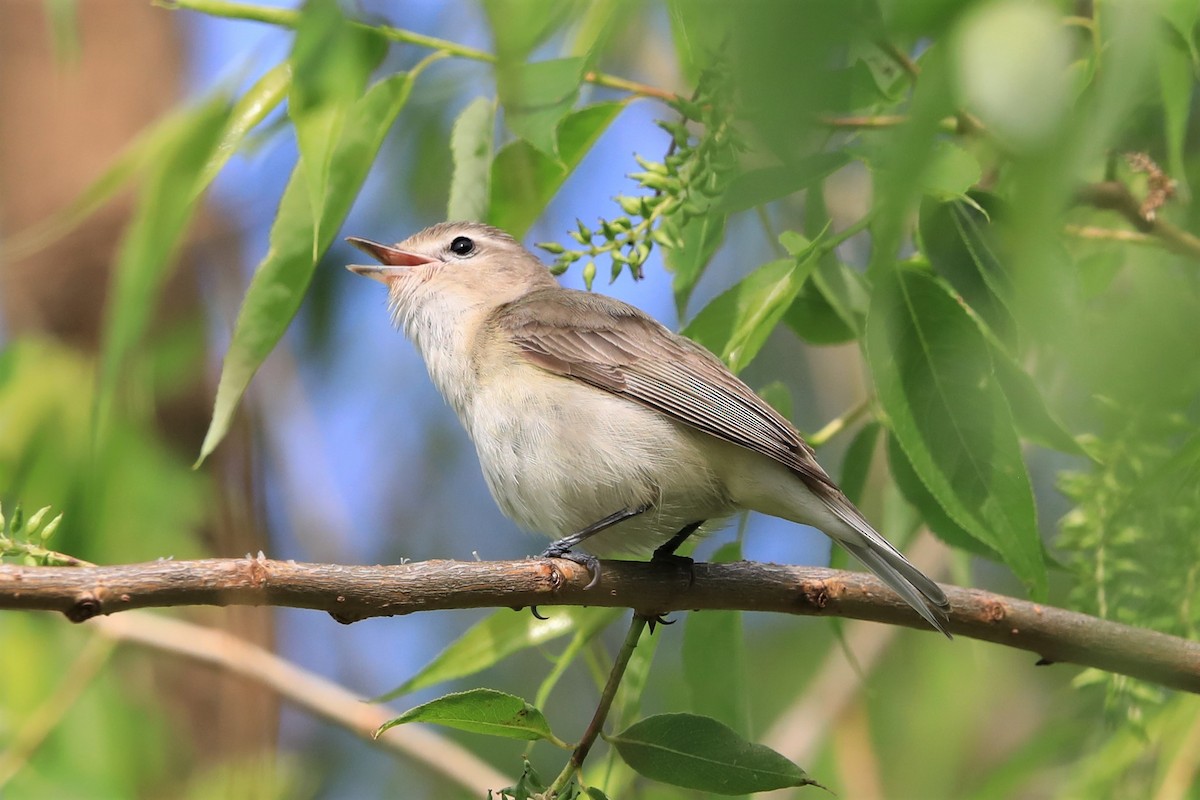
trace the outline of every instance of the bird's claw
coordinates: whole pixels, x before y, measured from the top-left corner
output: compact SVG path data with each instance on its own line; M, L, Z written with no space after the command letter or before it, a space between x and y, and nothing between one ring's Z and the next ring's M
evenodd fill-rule
M571 561L580 565L587 569L592 576L590 582L583 588L586 590L594 588L600 580L601 570L599 559L589 554L577 552L564 548L557 548L553 546L546 549L542 554L542 558L559 558Z

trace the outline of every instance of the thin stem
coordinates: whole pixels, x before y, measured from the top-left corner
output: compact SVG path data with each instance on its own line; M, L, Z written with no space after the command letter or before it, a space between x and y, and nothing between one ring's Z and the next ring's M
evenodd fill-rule
M808 444L816 450L825 444L832 438L852 425L869 411L873 397L867 396L841 415L833 419L821 429L807 438Z
M876 45L904 71L912 81L916 81L920 74L920 67L905 53L896 45L890 41L881 39L876 41Z
M555 797L562 793L581 767L596 739L600 733L619 688L626 669L649 618L636 610L632 617L628 632L614 663L592 719L566 765L547 792L548 797Z
M259 22L292 28L296 27L300 19L300 11L267 7L224 0L163 0L162 5L171 8L196 11L210 16ZM355 21L356 26L373 31L391 41L441 51L451 56L492 64L498 60L496 55L449 40L421 34L408 30L385 25L377 26ZM650 97L669 102L678 98L674 92L598 71L590 71L583 76L583 81L595 85L627 91L636 95Z

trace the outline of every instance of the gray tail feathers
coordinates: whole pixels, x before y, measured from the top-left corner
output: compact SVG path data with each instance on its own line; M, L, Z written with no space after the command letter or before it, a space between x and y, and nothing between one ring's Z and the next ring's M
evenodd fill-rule
M949 602L939 586L910 563L877 534L873 537L864 537L861 541L849 542L843 539L838 540L842 545L886 584L895 591L927 621L948 638L952 638L947 627L949 620Z

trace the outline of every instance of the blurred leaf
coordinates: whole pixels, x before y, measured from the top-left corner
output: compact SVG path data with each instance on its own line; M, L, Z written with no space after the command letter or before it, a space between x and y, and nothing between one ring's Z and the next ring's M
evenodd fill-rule
M1015 323L1007 304L1013 293L1012 282L1005 265L998 255L989 217L1001 212L998 201L993 194L971 193L971 203L961 199L941 201L926 197L920 206L919 227L922 249L934 270L951 284L963 298L1001 338L1007 341L1015 330Z
M691 294L709 262L724 240L726 218L724 214L709 213L689 219L680 232L680 247L665 248L664 258L667 268L673 272L673 288L677 312L682 318Z
M730 214L746 210L779 199L808 188L849 163L851 158L847 151L841 150L832 152L822 152L804 157L792 163L752 170L739 174L732 182L716 206L717 210Z
M991 349L997 377L1008 401L1018 430L1027 439L1045 447L1074 455L1085 455L1085 451L1057 418L1051 413L1041 392L1031 376L1008 353L1001 343L993 339Z
M862 499L874 457L879 436L882 426L877 422L869 422L860 429L848 446L843 461L841 479L839 483L843 491L852 502L859 503Z
M584 57L588 65L594 65L607 49L612 41L628 27L639 22L644 5L636 0L592 0L586 4L587 8L575 29L569 45L564 51L564 55ZM563 6L562 2L556 2L554 6Z
M767 747L747 741L730 728L712 718L690 714L675 713L650 716L607 738L625 762L645 777L673 785L723 795L743 794L812 784L803 770L785 757Z
M579 12L583 5L579 0L484 0L483 5L492 32L498 59L503 62L516 62L524 60L536 47L547 40L573 16Z
M181 245L203 184L203 174L229 118L230 106L226 98L216 98L195 109L180 124L174 140L166 144L151 168L116 259L111 300L107 309L96 406L99 420L106 421L109 407L127 358L145 333L151 321L160 289L174 262L174 256Z
M708 304L683 330L683 334L720 356L734 372L738 372L754 358L794 299L815 265L816 248L798 258L782 259L765 264Z
M746 654L741 611L694 611L686 617L682 647L683 675L690 693L692 710L716 719L743 736L749 729L749 713L747 705ZM734 541L720 547L710 560L715 563L739 561L742 557L740 542Z
M495 105L489 98L479 97L466 107L456 120L451 133L450 146L454 164L446 219L453 221L478 221L487 218L490 185L495 118Z
M247 135L274 109L279 105L290 89L292 77L292 66L287 60L264 73L235 103L225 132L213 158L207 166L202 181L206 185L211 182L243 143Z
M931 274L900 268L885 276L875 288L867 328L867 354L879 397L890 427L921 479L952 520L999 553L1038 598L1045 597L1046 575L1031 486L1022 458L1011 413L994 370L989 345L970 316Z
M270 235L270 250L259 265L245 297L236 322L231 343L223 365L212 419L196 464L208 457L227 432L238 404L255 372L282 336L299 307L316 263L311 250L315 226L304 193L306 189L303 164L298 164L285 190ZM411 74L398 73L378 82L356 103L334 151L321 226L321 250L326 249L353 202L392 123L406 102L412 83Z
M384 702L427 687L478 673L525 649L535 647L584 627L601 627L610 621L611 615L595 614L596 609L557 608L547 619L539 619L529 612L499 609L471 627L447 647L415 675L396 688L377 698L374 702Z
M978 160L963 148L947 140L938 140L934 145L929 161L921 175L921 193L943 200L948 200L965 196L970 188L980 181L981 170Z
M727 40L728 32L722 23L727 19L727 8L722 0L667 0L667 9L678 62L688 84L695 84L702 69L710 65Z
M1193 64L1200 68L1200 54L1197 50L1196 39L1196 26L1200 16L1200 5L1192 0L1165 0L1158 8L1159 11L1182 40L1187 48Z
M45 0L43 4L49 25L56 61L61 65L76 65L81 51L77 5L79 0Z
M579 93L579 88L586 64L583 58L565 58L531 63L519 63L500 69L497 75L498 96L505 110L505 123L512 132L546 155L559 159L560 152L556 134L558 126L572 109Z
M311 210L313 259L320 249L321 229L335 149L355 102L361 97L369 75L386 54L387 44L376 32L353 24L343 16L335 0L307 0L299 18L290 59L294 76L289 98L289 115L293 122Z
M491 689L479 688L464 692L445 695L409 710L381 726L375 733L375 738L392 727L409 722L431 723L466 731L505 738L531 741L541 739L557 742L542 712L519 697Z
M559 124L558 135L559 159L554 159L523 141L513 142L500 149L493 162L487 222L508 232L518 239L523 237L562 185L608 126L626 105L622 100L591 105L570 114Z
M1163 111L1163 122L1168 160L1167 171L1176 182L1181 194L1186 198L1189 194L1185 156L1185 148L1197 66L1194 38L1187 38L1187 43L1192 49L1190 53L1174 41L1165 41L1156 48L1158 67L1158 79ZM1191 2L1193 25L1200 3Z

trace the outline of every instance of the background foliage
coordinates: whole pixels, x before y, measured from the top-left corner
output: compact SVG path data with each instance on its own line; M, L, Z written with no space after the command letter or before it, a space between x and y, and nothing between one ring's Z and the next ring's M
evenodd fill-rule
M342 234L394 240L443 217L485 219L542 248L569 283L610 291L647 308L717 353L812 436L826 465L896 543L921 541L926 529L947 545L931 563L957 584L985 586L1194 639L1200 617L1200 243L1190 189L1200 181L1194 110L1199 62L1195 2L892 2L520 1L341 8L331 0L293 9L182 0L174 17L199 49L240 30L233 70L202 70L191 97L130 142L79 198L34 228L2 231L5 268L29 258L132 185L136 194L116 251L95 348L12 325L0 357L0 491L4 505L64 511L54 548L99 563L242 553L210 535L231 506L221 452L245 453L242 517L273 555L332 561L516 555L539 550L491 508L464 437L433 395L412 352L389 328L378 287L351 285ZM701 776L646 768L644 738L671 734L675 713L706 714L724 725L691 729L769 744L842 797L1197 797L1200 710L1195 698L1088 671L1040 667L996 647L848 624L711 613L690 614L639 646L614 708L615 747L599 744L584 777L611 797L694 796L633 772L695 787ZM52 620L8 614L0 622L0 776L12 796L118 796L245 791L321 797L454 792L412 764L393 762L340 733L285 714L279 749L203 758L167 665ZM278 614L280 651L369 695L390 693L419 720L461 709L422 705L441 692L492 687L533 702L517 738L571 738L584 727L618 638L610 611L556 610L547 623L503 609L488 615L364 622L348 630L302 614ZM823 560L823 539L755 518L699 550L704 559ZM525 751L535 770L552 777L564 757L551 747L477 736L494 717L450 734L516 777ZM214 409L204 437L164 424L164 408L220 360ZM169 310L171 267L205 241L199 305L185 315ZM62 71L93 32L64 2L45 4ZM241 274L220 241L237 240L254 268Z

